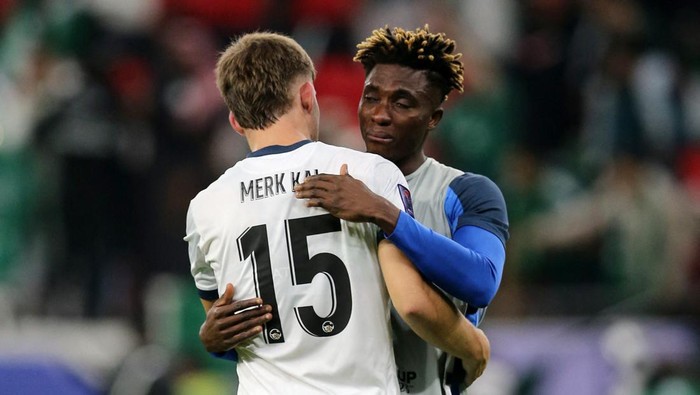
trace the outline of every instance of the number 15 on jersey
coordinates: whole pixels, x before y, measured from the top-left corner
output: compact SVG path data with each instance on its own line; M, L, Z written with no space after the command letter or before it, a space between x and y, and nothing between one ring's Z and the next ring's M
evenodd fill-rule
M350 319L352 308L352 300L350 278L344 262L336 255L326 252L319 253L310 258L309 253L308 236L341 231L341 220L328 214L284 220L284 223L291 277L290 281L293 286L311 283L315 276L320 274L325 276L331 288L331 307L330 314L321 318L310 305L294 307L294 312L299 325L310 335L318 337L325 337L337 335L346 327ZM267 224L262 224L247 228L238 238L237 243L240 261L250 258L253 266L256 293L264 302L272 307L272 319L265 326L263 333L266 343L284 343L284 337L273 279Z

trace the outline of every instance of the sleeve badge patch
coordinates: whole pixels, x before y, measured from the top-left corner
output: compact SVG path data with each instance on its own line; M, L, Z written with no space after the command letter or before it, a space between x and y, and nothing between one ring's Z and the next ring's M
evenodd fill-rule
M414 218L414 213L413 208L411 194L408 188L400 184L397 184L399 191L400 196L404 206L405 212Z

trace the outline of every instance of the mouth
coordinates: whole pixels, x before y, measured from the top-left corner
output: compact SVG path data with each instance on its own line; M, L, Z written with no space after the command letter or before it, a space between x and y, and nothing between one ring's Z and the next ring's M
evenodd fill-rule
M389 134L384 132L376 131L372 131L374 132L368 132L366 136L366 140L378 143L385 143L383 144L389 143L393 141L393 137Z

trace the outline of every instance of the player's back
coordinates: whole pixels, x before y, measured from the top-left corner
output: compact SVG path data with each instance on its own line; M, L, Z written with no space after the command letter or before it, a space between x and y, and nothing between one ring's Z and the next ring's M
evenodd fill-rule
M264 332L250 343L238 349L239 394L287 393L292 394L377 394L398 393L398 386L388 321L389 301L376 255L377 227L370 224L351 223L337 219L322 209L306 207L305 202L294 197L292 187L310 174L338 172L342 163L347 163L352 176L365 182L369 188L399 205L398 183L406 185L402 175L393 164L377 156L319 143L307 143L286 147L269 147L238 163L191 202L189 226L197 230L205 267L192 269L199 288L210 286L221 291L229 281L236 287L236 299L243 299L258 296L273 307L273 319L264 327Z

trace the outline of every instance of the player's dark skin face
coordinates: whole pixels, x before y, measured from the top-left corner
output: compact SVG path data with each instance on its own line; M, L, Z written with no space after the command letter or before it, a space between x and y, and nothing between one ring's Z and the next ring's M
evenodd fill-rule
M377 64L366 77L363 92L359 105L358 113L361 132L368 152L378 154L396 164L405 175L412 174L425 160L423 146L429 132L436 127L442 117L443 110L440 106L441 102L439 90L430 84L424 71L394 64Z

